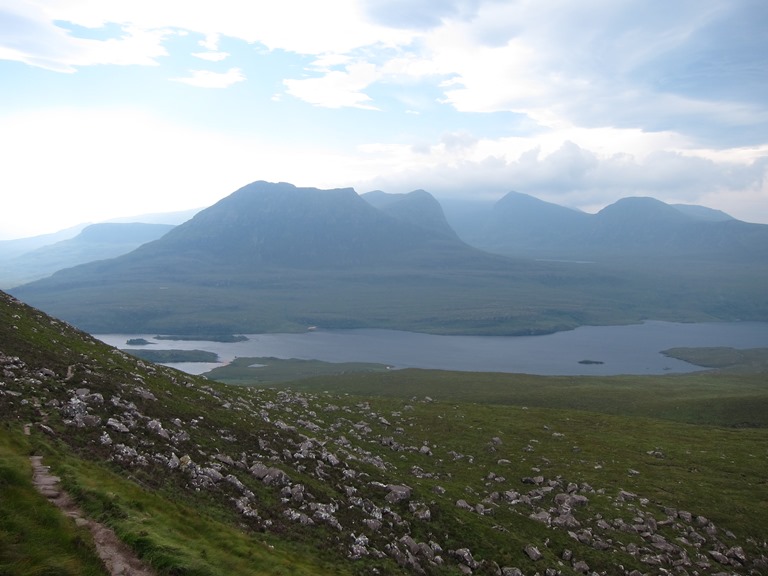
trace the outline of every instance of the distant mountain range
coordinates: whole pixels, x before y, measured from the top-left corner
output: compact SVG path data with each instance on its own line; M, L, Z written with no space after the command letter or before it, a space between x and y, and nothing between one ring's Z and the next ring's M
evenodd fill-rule
M173 225L165 224L130 223L103 223L86 226L75 236L28 251L2 262L2 272L0 272L0 288L8 288L49 276L58 270L97 260L112 258L129 252L145 243L160 237L173 228Z
M512 192L488 210L467 211L454 232L438 202L424 190L402 195L373 192L360 196L351 189L321 190L260 181L247 185L160 237L122 256L59 271L51 277L11 290L17 296L90 332L148 332L187 333L292 331L314 326L329 328L376 327L447 333L528 334L572 328L579 325L633 322L649 318L675 320L768 319L768 268L765 257L768 226L747 224L701 207L674 207L650 198L628 198L592 216Z
M720 211L693 205L669 205L653 198L643 197L624 198L592 215L543 201L526 194L511 192L485 210L470 212L468 217L457 213L453 222L462 237L472 245L495 253L536 258L622 260L629 258L722 260L735 258L742 261L757 259L768 262L768 226L739 221Z

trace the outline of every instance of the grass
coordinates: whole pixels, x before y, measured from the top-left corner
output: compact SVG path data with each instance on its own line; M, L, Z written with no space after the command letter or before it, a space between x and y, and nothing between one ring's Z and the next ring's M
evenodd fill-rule
M101 576L106 575L87 530L77 527L71 519L65 517L35 489L31 482L32 472L28 457L31 450L29 443L22 437L20 429L3 424L0 428L0 573L4 576L76 576L80 575Z
M89 515L111 526L123 541L136 551L142 559L162 574L181 574L193 576L224 576L232 574L253 575L282 575L345 574L345 570L334 567L316 555L275 538L240 529L233 523L222 522L215 509L210 511L175 498L167 492L143 489L140 485L93 462L73 459L62 453L63 458L52 458L56 470L61 474L66 488L77 497Z
M569 409L627 416L650 417L687 423L734 427L768 427L768 388L764 374L723 374L701 373L655 376L544 376L518 374L453 372L432 370L408 369L382 373L341 375L306 379L292 384L295 389L309 391L326 391L364 396L388 396L406 398L427 396L444 402L476 403Z
M235 359L228 365L216 368L206 373L206 377L229 384L260 385L276 382L288 382L304 378L322 375L338 375L351 373L372 372L384 372L388 369L386 365L373 363L331 363L317 360L281 359L270 357L240 357Z
M713 347L685 348L681 347L667 350L661 353L699 366L724 370L732 372L768 373L768 348L738 349L727 347Z
M20 562L41 562L36 548L48 547L44 527L14 509L14 501L26 512L44 504L52 515L46 520L62 543L49 545L65 567L65 554L79 555L90 546L61 515L31 489L28 453L39 452L90 516L107 524L162 575L275 574L405 574L389 556L348 560L352 534L368 536L371 548L382 550L408 533L417 541L436 541L446 550L469 547L474 556L532 573L557 564L564 549L570 549L596 572L615 573L616 564L647 573L648 567L624 551L601 552L529 517L534 507L497 498L506 491L530 492L524 478L540 475L548 480L592 486L588 507L577 512L583 527L598 531L598 520L631 522L638 514L662 521L671 507L713 520L723 546L742 545L749 559L765 555L768 536L768 431L765 374L700 374L652 377L549 377L412 370L333 375L262 387L229 386L147 364L102 345L41 314L19 306L11 311L0 307L0 351L22 357L32 371L46 366L61 376L4 378L4 391L19 390L24 396L1 395L0 526L13 554L5 573L27 574ZM342 532L320 521L308 528L286 519L281 489L263 484L246 470L256 460L282 469L318 503L335 506ZM113 401L132 402L141 415L128 433L65 424L49 400L67 403L80 386L103 394L105 402L91 407L103 417L122 417L127 408L114 406ZM192 476L163 462L172 452L207 467L232 459L221 471L235 475L253 495L260 519L243 518L232 505L232 494L242 494L225 481L210 489L195 489ZM174 432L177 417L190 439L168 442L145 426L151 418ZM297 454L304 442L338 456L340 465L323 464ZM389 504L380 486L392 483L412 487L411 501ZM365 505L382 511L383 529L377 532L364 527ZM144 453L145 462L119 460L118 442ZM429 567L430 576L457 574L458 568L446 551L446 567ZM54 436L35 426L29 440L20 433L23 422L46 422ZM612 537L623 545L643 542L638 534L615 532ZM521 550L533 542L546 558L532 563ZM682 534L674 522L658 529L672 543ZM486 515L456 507L459 499L493 510ZM621 489L638 494L637 501L622 504L615 499ZM40 534L40 547L23 540L24 529ZM427 508L430 520L419 519L415 511ZM100 441L105 430L113 437L112 446ZM63 380L69 366L76 366L71 379ZM151 390L154 401L137 392ZM564 564L563 576L576 575ZM701 551L688 546L691 557ZM68 573L89 573L78 567Z
M159 363L190 362L218 362L218 356L216 353L202 350L186 350L170 349L166 350L150 349L127 349L122 351L147 361Z

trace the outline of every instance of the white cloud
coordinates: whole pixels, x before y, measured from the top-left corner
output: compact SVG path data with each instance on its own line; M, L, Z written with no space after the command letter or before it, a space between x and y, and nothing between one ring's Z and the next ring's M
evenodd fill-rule
M380 73L374 65L364 62L356 62L347 65L344 70L323 70L323 76L312 78L283 80L288 94L317 106L330 108L353 107L373 110L378 109L370 103L372 98L362 91L380 77Z
M251 0L134 0L126 3L91 0L0 0L0 58L65 73L96 65L165 65L183 35L201 47L180 56L233 63L225 73L197 69L181 75L177 69L160 76L198 87L227 87L242 81L266 50L310 56L311 63L301 70L284 67L282 90L272 100L285 103L288 95L317 107L381 110L375 120L400 122L400 134L391 129L384 145L358 139L355 152L311 150L302 142L282 151L257 140L237 143L259 155L239 156L230 137L186 130L143 116L135 121L167 146L177 146L197 162L192 172L223 194L231 187L214 183L231 164L209 145L214 140L257 172L231 182L234 187L256 178L289 180L299 184L344 186L357 183L385 189L483 190L497 195L513 188L580 206L597 206L628 194L651 194L669 201L703 202L744 217L768 219L766 160L768 156L768 38L760 28L768 16L768 3L757 0L678 0L659 9L642 0L512 0L359 0L255 2ZM40 111L51 125L36 123L36 114L1 118L0 149L13 177L0 174L1 189L33 191L48 184L31 158L67 178L67 189L82 181L84 190L98 189L102 164L137 184L105 151L112 150L132 160L137 172L183 171L181 161L155 162L168 151L148 145L153 154L131 149L99 128L96 119L137 143L142 138L123 122L135 112ZM487 113L501 111L525 116L513 126L488 128ZM244 56L236 48L244 43L258 44ZM390 112L398 101L407 122ZM203 176L206 157L218 164ZM253 157L268 158L270 163L253 167ZM58 114L72 114L82 126L70 123ZM99 162L87 165L72 149ZM86 204L98 205L98 196L87 195ZM23 143L20 157L11 137ZM290 59L279 55L268 64Z
M191 76L185 77L172 78L169 80L186 84L197 87L208 88L226 88L234 84L245 80L245 76L239 68L231 68L226 72L220 73L204 70L190 70Z
M283 0L279 2L254 2L250 0L189 1L185 0L133 0L129 2L101 2L90 0L38 0L40 19L48 22L65 21L92 28L98 28L108 23L129 23L146 30L172 28L197 32L206 36L208 46L217 43L220 37L236 38L252 43L259 42L271 49L279 49L304 54L345 53L356 48L376 43L391 45L407 42L409 32L391 30L368 21L356 0L334 0L331 4L308 0Z
M192 56L205 60L209 61L216 62L224 60L230 56L230 54L226 52L220 52L217 51L213 52L203 52L193 53Z
M38 5L16 3L6 7L0 4L0 59L17 61L58 72L73 72L79 67L103 64L122 65L157 65L157 58L167 54L162 42L172 33L168 29L160 28L150 30L127 24L122 25L120 37L101 40L77 37L62 27L54 24L49 15Z
M652 196L670 203L695 203L721 209L745 220L768 222L768 148L752 155L713 153L711 157L669 150L642 152L643 146L638 146L639 153L598 151L567 140L552 148L553 141L546 143L547 149L539 147L524 149L526 141L515 142L507 139L471 141L461 148L469 153L456 154L456 145L451 145L456 135L444 135L439 142L430 147L415 150L395 145L371 145L364 148L363 153L378 157L389 170L380 172L379 176L355 183L362 190L381 189L393 192L403 192L422 187L438 195L455 197L471 195L488 198L497 198L512 190L528 193L546 200L586 210L595 210L626 196Z
M336 187L350 185L349 180L362 178L370 166L338 152L299 145L277 145L267 137L239 137L184 127L132 109L106 110L63 108L0 116L0 156L3 166L0 176L0 189L10 192L3 195L3 209L0 213L0 239L55 231L72 225L140 213L172 211L209 205L253 180L288 181L301 186Z

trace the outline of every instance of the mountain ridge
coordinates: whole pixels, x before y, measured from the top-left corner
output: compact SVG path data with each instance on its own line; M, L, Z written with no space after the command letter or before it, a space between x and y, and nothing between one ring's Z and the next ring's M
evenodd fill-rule
M754 260L727 258L705 252L700 263L693 258L680 265L680 252L641 259L614 240L605 252L605 238L634 229L628 225L614 225L633 203L647 206L651 220L657 212L673 215L675 233L680 218L700 231L714 225L720 229L735 228L749 245L752 229L737 222L701 223L656 200L630 200L599 215L587 215L517 194L509 196L505 207L532 206L563 219L557 229L540 225L523 210L518 210L519 227L506 227L505 232L518 239L517 254L505 255L497 244L495 253L446 231L444 214L430 194L420 191L406 195L375 194L367 200L350 188L326 190L258 181L243 187L161 237L123 256L59 271L49 278L15 288L12 293L91 332L243 333L297 331L313 325L328 328L383 328L456 334L532 334L569 329L586 324L632 323L648 319L679 321L758 319L768 318L768 297L756 288L767 279L768 269L747 265ZM584 221L608 222L597 241L585 233ZM570 251L558 252L555 240L567 237ZM599 245L601 252L578 252L590 243ZM638 237L649 237L647 224L638 224ZM655 245L671 251L668 235ZM697 237L688 235L686 242L695 244ZM712 262L716 263L718 274L713 278Z

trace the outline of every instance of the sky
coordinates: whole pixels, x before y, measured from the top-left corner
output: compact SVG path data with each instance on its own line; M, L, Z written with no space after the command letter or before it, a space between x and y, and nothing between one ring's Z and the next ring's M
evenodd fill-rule
M0 0L0 240L28 236L118 217L208 206L255 179L323 188L352 187L360 193L378 189L397 194L423 188L439 199L467 198L493 200L512 190L592 213L626 196L652 196L669 203L702 204L750 222L768 223L768 2L762 0L203 0Z

